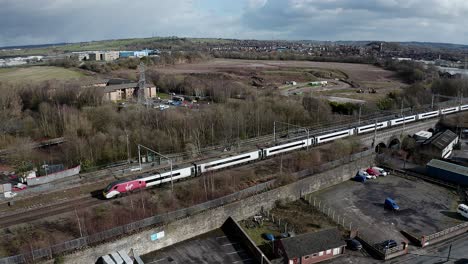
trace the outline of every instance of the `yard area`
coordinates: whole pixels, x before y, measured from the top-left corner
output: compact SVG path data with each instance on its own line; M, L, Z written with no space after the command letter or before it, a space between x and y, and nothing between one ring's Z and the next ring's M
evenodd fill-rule
M60 80L78 79L85 76L84 74L78 71L58 67L46 66L36 66L32 67L5 68L0 69L0 82L16 82L31 81L38 82L55 79Z
M271 234L277 239L281 238L282 235L286 235L285 229L292 234L300 234L312 232L315 232L337 226L331 221L331 220L304 201L300 200L292 202L278 202L276 207L267 214L270 216L264 216L262 221L254 221L254 218L250 218L245 220L240 223L244 230L256 244L270 259L274 258L273 253L272 242L266 239L266 234Z
M406 178L394 175L390 175L368 181L364 184L352 181L348 181L313 194L314 198L322 203L327 205L353 223L353 226L357 227L360 234L374 242L392 239L399 241L406 240L400 232L404 230L417 236L428 235L461 223L463 219L457 215L456 211L458 196L456 192L418 179ZM393 198L400 207L400 211L391 211L384 208L384 200L388 197Z

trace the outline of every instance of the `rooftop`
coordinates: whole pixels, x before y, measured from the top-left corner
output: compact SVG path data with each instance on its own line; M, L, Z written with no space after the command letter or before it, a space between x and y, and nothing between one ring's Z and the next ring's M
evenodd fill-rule
M458 137L455 133L450 130L446 130L446 131L438 133L434 136L424 142L423 144L426 145L430 144L435 147L441 150L445 149L446 147Z
M459 174L468 177L468 167L463 166L448 162L435 159L432 159L427 165L427 166L441 169L451 172Z
M283 246L286 253L289 258L296 257L300 257L323 251L334 248L345 246L346 244L337 228L333 228L315 232L302 234L294 237L286 238L281 240Z
M107 93L118 90L120 90L132 88L137 88L139 84L137 83L139 82L133 82L129 83L125 83L114 85L110 85L106 86L104 92ZM145 87L147 88L154 87L154 85L149 83L146 83Z

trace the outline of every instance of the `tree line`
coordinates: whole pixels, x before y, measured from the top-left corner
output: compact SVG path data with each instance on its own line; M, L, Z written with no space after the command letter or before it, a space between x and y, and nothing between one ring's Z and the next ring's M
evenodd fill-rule
M66 137L66 142L60 148L57 162L62 162L68 165L82 164L84 169L116 161L125 160L127 156L126 142L128 134L132 156L136 156L136 144L142 144L163 153L189 152L196 156L203 147L218 144L235 145L238 140L265 134L272 133L274 120L302 125L315 124L333 119L331 109L327 102L308 97L302 99L286 98L273 91L262 91L248 86L240 89L248 95L241 99L237 98L239 84L225 79L224 83L213 81L209 89L215 93L222 91L223 95L212 103L204 102L192 108L172 108L168 111L131 105L125 108L119 108L117 104L103 101L103 88L95 87L82 87L75 81L68 82L50 81L37 84L33 83L23 84L0 83L0 91L3 95L0 99L0 149L14 148L18 151L9 157L10 162L18 165L27 160L40 164L44 162L43 157L27 148L28 143L47 138ZM179 86L186 92L194 87L183 81Z

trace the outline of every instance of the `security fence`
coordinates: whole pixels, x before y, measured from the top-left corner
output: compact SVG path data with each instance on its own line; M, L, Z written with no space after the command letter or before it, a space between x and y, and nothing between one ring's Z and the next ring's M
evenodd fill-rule
M376 257L386 260L407 253L407 243L403 243L398 245L394 247L389 248L382 244L377 242L370 238L363 235L364 234L359 233L353 222L343 214L341 214L337 211L331 206L316 198L311 195L305 195L302 199L312 206L321 213L325 215L336 224L349 232L351 236L357 235L357 239L361 242L370 253Z

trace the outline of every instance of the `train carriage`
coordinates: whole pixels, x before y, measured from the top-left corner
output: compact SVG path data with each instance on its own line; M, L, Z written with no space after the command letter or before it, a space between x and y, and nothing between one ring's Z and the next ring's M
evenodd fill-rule
M414 116L409 116L401 118L390 120L390 125L392 126L396 126L412 122L416 121L416 115L412 115Z
M143 179L145 182L147 187L158 185L168 182L175 181L192 176L193 170L193 166L189 166L191 167L187 167L178 169L173 169L171 173L171 171L167 171L160 173L144 178Z
M430 111L432 112L428 112L416 115L418 116L418 120L422 120L435 117L439 116L440 112L438 111Z
M260 159L261 150L249 152L226 158L218 159L212 161L200 163L195 163L196 169L196 173L198 174L210 171L226 168L232 166L241 164L253 161Z
M357 134L361 134L370 132L375 130L375 127L377 127L377 130L383 129L389 126L387 121L384 122L378 122L376 125L375 123L373 124L357 127Z
M451 108L447 108L441 109L441 114L448 114L452 113L457 112L459 111L459 107L449 107Z
M468 110L468 105L461 105L460 107L460 111L463 111Z
M318 144L331 141L338 139L343 138L354 135L354 133L355 129L353 127L352 129L348 129L336 132L326 134L318 136L315 136L315 143Z
M314 140L310 139L309 140L305 139L305 140L296 141L279 145L264 149L263 150L263 155L264 157L268 157L276 155L282 153L298 149L305 148L313 142L313 141Z

